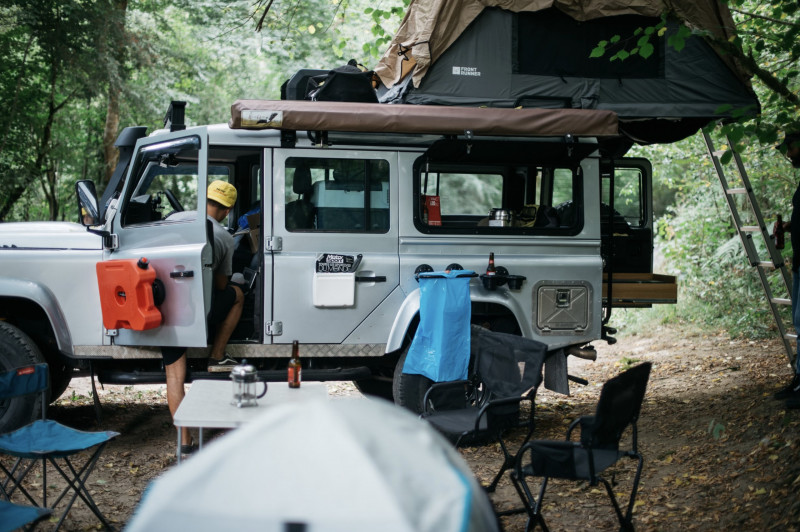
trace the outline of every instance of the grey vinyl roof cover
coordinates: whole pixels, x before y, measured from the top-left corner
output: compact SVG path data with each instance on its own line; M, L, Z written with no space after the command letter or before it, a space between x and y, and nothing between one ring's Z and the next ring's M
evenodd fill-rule
M381 94L381 102L462 106L572 108L609 110L619 114L621 131L637 143L670 142L690 135L710 120L731 117L730 111L720 114L721 106L758 112L759 106L748 77L731 57L718 54L703 38L692 34L680 52L664 43L678 27L677 22L669 22L665 36L651 39L656 51L647 61L634 56L625 61L608 61L611 54L591 60L588 56L598 41L616 34L626 37L636 28L657 24L663 10L674 10L692 29L705 30L725 40L736 34L728 7L715 0L628 0L414 0L410 6L398 32L375 70L387 90Z

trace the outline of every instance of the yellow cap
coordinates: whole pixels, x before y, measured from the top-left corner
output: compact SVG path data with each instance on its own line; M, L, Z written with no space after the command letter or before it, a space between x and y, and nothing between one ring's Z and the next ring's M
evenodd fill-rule
M237 197L237 190L233 185L225 181L217 180L210 184L207 190L207 198L219 203L225 207L231 207L235 204Z

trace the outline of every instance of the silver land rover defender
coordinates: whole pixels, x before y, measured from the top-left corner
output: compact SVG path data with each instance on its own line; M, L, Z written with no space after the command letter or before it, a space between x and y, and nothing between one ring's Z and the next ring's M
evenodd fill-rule
M300 341L304 380L353 380L363 392L385 396L416 410L429 383L424 377L402 374L403 360L419 320L418 272L461 268L483 273L493 252L498 273L491 281L477 276L470 281L471 321L489 328L540 340L549 346L547 386L567 392L567 355L592 356L591 342L614 334L607 324L611 306L640 306L675 301L675 279L652 274L652 218L649 162L642 159L613 160L602 147L618 137L616 117L612 112L570 109L504 109L298 101L236 101L229 124L184 127L182 103L174 101L164 129L146 135L144 128L127 128L116 142L121 154L119 166L99 199L91 182L77 183L82 222L0 224L0 367L5 369L31 362L48 361L52 370L51 400L63 393L75 368L91 371L101 383L163 383L164 375L159 346L189 347L189 378L205 377L211 291L209 230L205 213L207 183L225 179L237 187L240 197L227 221L237 243L232 267L247 291L243 314L227 348L230 354L254 364L263 379L284 380L293 339ZM37 407L31 397L0 404L0 429L22 423ZM173 212L186 210L202 215L170 217Z

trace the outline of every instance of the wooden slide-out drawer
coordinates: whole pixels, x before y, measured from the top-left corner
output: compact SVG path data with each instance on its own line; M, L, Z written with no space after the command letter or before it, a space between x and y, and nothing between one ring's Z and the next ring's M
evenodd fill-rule
M629 307L633 308L650 307L654 304L673 304L677 302L677 282L675 276L647 273L615 273L612 277L612 298L614 307ZM608 298L608 288L607 275L604 273L603 290L603 299L605 303Z

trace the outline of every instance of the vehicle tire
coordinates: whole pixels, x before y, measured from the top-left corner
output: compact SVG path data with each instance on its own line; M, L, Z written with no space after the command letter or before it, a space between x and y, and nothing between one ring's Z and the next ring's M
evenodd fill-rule
M411 343L409 341L403 350L398 360L395 370L393 380L393 395L395 404L404 407L417 414L423 413L423 400L426 392L432 385L433 381L421 375L411 374L405 374L402 372Z
M397 361L397 357L393 355L384 355L377 363L373 363L371 367L373 377L358 380L353 382L356 387L362 394L393 401L393 377Z
M354 385L362 394L377 397L391 401L393 400L393 380L389 378L376 376L375 377L353 381Z
M70 384L74 368L70 365L56 358L46 357L50 370L50 384L49 403L51 404L57 400L64 392Z
M0 322L0 370L5 371L26 365L46 362L44 358L36 344L24 333L16 327L4 322ZM4 433L23 426L36 418L41 410L41 393L0 400L0 433Z

